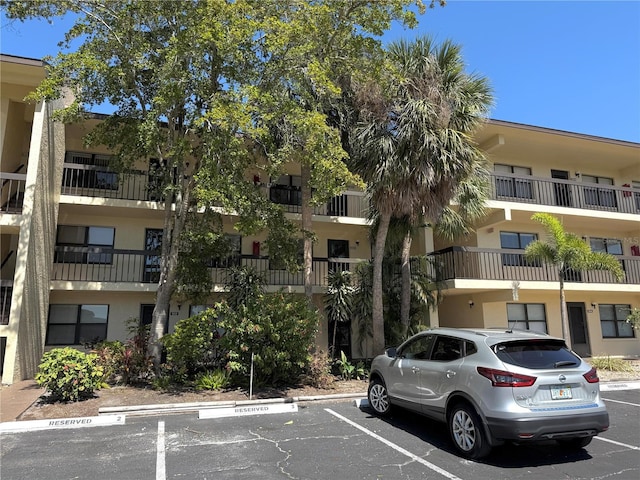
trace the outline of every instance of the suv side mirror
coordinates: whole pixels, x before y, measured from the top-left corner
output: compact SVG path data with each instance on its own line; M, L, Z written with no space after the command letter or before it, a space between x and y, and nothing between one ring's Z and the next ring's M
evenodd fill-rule
M391 347L386 350L386 355L391 358L395 358L397 355L397 350L395 347Z

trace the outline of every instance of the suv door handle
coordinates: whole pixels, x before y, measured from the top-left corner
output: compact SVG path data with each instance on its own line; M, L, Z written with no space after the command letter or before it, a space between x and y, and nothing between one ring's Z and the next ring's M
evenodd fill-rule
M411 369L413 373L419 373L420 371L420 369L418 367L414 366L412 366L412 369Z
M452 370L447 370L446 373L447 378L451 378L455 376L457 372Z

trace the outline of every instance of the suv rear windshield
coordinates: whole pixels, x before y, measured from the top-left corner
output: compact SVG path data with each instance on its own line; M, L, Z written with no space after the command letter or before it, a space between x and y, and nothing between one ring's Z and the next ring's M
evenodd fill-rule
M499 359L505 363L532 369L542 369L576 367L580 365L581 360L566 347L563 341L550 339L540 340L523 340L500 343L493 346L493 350Z

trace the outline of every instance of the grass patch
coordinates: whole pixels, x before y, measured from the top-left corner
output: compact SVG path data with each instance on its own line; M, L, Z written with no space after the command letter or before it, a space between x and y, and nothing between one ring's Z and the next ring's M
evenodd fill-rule
M589 363L594 367L601 370L606 370L614 372L633 372L634 370L632 366L628 362L621 358L617 358L608 356L601 356L599 357L593 357L589 359Z

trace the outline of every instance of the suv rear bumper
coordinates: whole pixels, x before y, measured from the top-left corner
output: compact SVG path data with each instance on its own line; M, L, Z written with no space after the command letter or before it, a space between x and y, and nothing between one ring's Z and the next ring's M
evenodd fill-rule
M599 412L593 414L547 417L549 418L527 418L511 419L487 418L488 426L492 437L497 440L515 440L519 441L536 440L542 440L588 436L592 436L608 429L609 425L609 416L607 412Z

